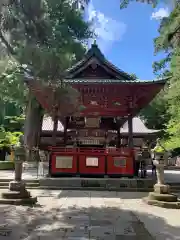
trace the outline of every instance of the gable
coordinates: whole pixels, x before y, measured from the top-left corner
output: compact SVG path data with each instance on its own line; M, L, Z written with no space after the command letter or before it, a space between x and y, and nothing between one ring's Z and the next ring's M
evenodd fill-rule
M68 77L68 78L79 79L88 79L92 78L101 79L120 79L124 80L128 79L127 77L126 79L123 73L122 74L114 70L104 62L100 61L100 60L93 56L81 65L78 67L69 72Z
M74 78L92 78L109 79L114 79L115 77L115 76L104 69L102 66L94 64L91 64L87 66L87 67L76 74L75 73Z
M92 78L108 79L129 80L134 80L134 78L130 75L123 71L119 69L106 59L96 44L92 44L91 48L89 50L84 56L84 58L69 69L66 72L66 79L74 79L81 78L85 79Z

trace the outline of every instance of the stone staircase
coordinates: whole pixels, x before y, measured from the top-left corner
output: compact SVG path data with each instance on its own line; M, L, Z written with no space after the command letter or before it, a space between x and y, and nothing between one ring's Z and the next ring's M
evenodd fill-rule
M44 178L42 179L30 179L24 180L28 189L39 189L60 190L64 190L62 189L71 190L84 190L105 191L109 191L130 192L149 192L153 191L153 184L155 183L142 179L137 179L139 180L131 179L96 179L90 178L92 179L76 178ZM168 184L171 186L171 192L174 193L180 192L180 182L178 183L173 182ZM9 185L9 182L13 180L11 179L0 179L0 189L7 189Z
M28 189L35 189L39 188L40 184L39 185L39 180L35 179L31 179L33 180L24 180L24 182L25 182ZM9 182L13 180L11 179L12 180L8 179L0 179L0 189L7 189L9 185Z
M45 178L39 179L40 187L42 189L67 190L85 190L104 191L133 192L147 192L152 191L154 182L154 180L150 179L142 179L114 178L86 178L76 177L68 178L62 177L60 178Z

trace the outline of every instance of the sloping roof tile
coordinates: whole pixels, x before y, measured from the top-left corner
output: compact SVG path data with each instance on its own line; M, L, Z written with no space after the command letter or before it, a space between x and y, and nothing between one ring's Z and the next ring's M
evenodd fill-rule
M53 131L53 121L51 117L44 117L43 120L42 127L42 131ZM61 122L59 120L58 122L58 131L59 131L63 132L64 130L64 128Z
M150 134L158 132L159 130L148 129L143 122L139 117L134 117L133 120L133 133L138 134ZM42 131L53 131L53 121L51 117L44 117L42 127ZM128 122L125 122L123 126L120 130L121 133L128 134ZM61 122L59 120L58 122L58 131L64 132L64 128Z
M138 133L143 134L150 134L158 132L159 130L148 129L143 122L139 117L134 117L132 123L133 121L133 133L137 133L138 135ZM128 122L125 122L123 126L120 130L121 133L128 133L129 129L128 131Z

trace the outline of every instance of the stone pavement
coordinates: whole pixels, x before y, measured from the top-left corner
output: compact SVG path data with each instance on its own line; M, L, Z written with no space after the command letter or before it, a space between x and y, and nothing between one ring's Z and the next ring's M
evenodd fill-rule
M20 206L14 206L0 205L0 240L51 240L59 240L63 239L70 240L154 240L176 240L180 239L180 222L178 223L179 210L162 209L144 204L141 199L146 193L129 193L82 191L72 191L64 190L60 191L42 190L32 190L33 195L38 196L39 205L33 208Z

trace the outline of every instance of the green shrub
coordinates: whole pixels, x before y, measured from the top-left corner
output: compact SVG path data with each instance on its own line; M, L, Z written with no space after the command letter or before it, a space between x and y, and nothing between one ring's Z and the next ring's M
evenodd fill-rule
M0 161L0 170L14 170L14 162L10 161Z

